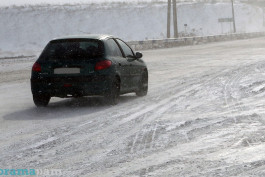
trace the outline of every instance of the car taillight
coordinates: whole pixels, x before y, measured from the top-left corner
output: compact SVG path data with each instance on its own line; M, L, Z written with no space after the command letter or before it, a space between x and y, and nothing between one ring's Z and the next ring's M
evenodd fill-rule
M113 63L109 60L103 60L105 61L101 61L97 63L96 62L95 71L106 69L109 68L112 64Z
M32 71L39 72L41 72L41 65L39 63L35 62L32 68Z

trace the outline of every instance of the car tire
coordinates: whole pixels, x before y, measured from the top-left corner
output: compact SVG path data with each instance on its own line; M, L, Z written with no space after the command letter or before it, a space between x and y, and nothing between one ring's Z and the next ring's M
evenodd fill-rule
M109 93L106 94L105 97L107 101L110 105L117 105L119 103L120 89L120 82L118 78L116 78L111 84L111 85Z
M148 73L146 70L142 75L140 81L139 80L138 90L136 91L136 95L139 96L146 96L148 91Z
M51 98L49 95L35 94L33 94L33 98L34 104L38 107L46 107L48 104Z

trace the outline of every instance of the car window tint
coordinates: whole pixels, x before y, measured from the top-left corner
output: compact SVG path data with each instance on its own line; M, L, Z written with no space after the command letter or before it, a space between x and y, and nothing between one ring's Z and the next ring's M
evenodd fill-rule
M105 44L106 44L105 48L106 52L106 55L109 56L118 56L123 57L119 47L118 46L116 42L112 39L108 39Z
M41 59L46 60L81 60L79 59L85 60L93 58L101 57L103 54L103 49L102 44L101 42L97 40L75 39L69 39L67 40L59 40L51 41L47 46L43 52L41 56Z
M118 39L116 39L119 44L121 47L126 57L129 56L134 56L134 55L130 47L128 47L128 45L122 41Z

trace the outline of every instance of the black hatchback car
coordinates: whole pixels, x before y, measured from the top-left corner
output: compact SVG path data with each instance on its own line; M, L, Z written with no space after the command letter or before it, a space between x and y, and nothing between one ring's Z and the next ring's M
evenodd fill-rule
M31 89L33 96L33 100L36 106L47 106L51 97L62 97L60 98L76 97L91 96L96 95L105 96L107 100L110 104L117 104L119 100L119 95L122 94L134 92L139 96L146 96L148 89L148 72L147 67L142 59L142 54L138 52L136 54L123 40L107 35L89 35L87 36L77 36L55 39L49 42L37 60L32 67L31 84Z

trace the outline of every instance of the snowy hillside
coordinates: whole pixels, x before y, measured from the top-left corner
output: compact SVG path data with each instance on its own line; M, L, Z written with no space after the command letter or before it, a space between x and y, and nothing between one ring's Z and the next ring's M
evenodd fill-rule
M134 40L159 39L166 37L166 21L167 3L159 1L145 2L136 1L133 3L96 3L83 5L45 6L22 6L2 7L0 11L0 56L27 55L34 54L42 49L49 40L56 37L75 34L98 33L106 33L118 36L128 41ZM178 21L179 30L182 34L187 33L194 33L197 35L207 35L224 33L228 33L232 31L232 24L228 23L218 24L218 18L226 18L231 17L231 3L194 3L192 4L178 4ZM261 8L244 4L237 3L235 6L236 23L238 32L248 32L261 31L264 29L263 24L263 12ZM188 25L185 30L184 24Z
M135 3L150 2L167 2L167 0L74 0L76 1L70 0L35 0L31 1L27 0L9 0L7 1L0 1L0 6L15 6L40 5L48 5L46 4L55 5L62 5L69 4L73 5L78 4L83 4L100 3L104 3L123 2L131 2Z

